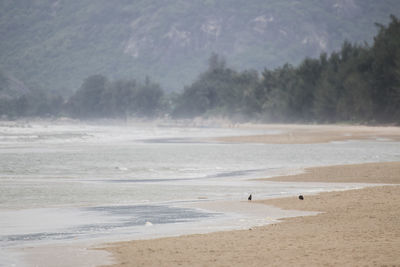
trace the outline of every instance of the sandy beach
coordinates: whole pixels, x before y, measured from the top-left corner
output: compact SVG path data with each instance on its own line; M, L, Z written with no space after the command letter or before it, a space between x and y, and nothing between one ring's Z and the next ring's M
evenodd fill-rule
M112 253L116 262L115 266L292 266L400 266L400 180L400 162L389 162L307 168L302 174L269 178L264 180L287 182L325 182L391 184L382 186L375 186L357 190L329 192L313 195L305 195L305 200L300 200L296 197L253 201L254 205L261 203L291 210L316 211L321 213L317 215L283 219L282 222L245 230L220 232L200 235L192 235L151 240L134 241L109 244L106 250ZM240 136L217 138L222 142L242 142L284 144L306 144L353 140L400 140L400 127L331 126L279 125L264 125L262 129L283 131L278 134L272 134L252 136ZM240 127L261 127L252 125L244 125Z
M280 144L302 144L323 143L335 141L360 140L374 140L378 139L400 141L400 127L394 127L390 126L384 127L356 126L358 125L281 125L277 124L265 125L250 125L244 124L237 127L245 129L261 129L275 131L279 132L275 134L256 135L246 136L232 136L217 138L218 141L225 142L240 143L238 142L257 143Z
M348 191L330 192L307 196L302 201L294 197L256 201L269 205L273 205L284 209L312 211L320 211L319 215L285 219L280 223L239 231L231 231L200 235L193 235L161 239L115 243L106 248L115 257L117 264L112 266L290 266L396 266L400 265L400 186L388 185ZM294 180L332 182L335 177L341 177L340 182L366 182L396 184L400 184L400 162L309 168L304 174L284 177L277 177L273 180L287 181Z
M348 183L364 183L387 184L396 184L400 183L400 166L399 162L384 162L380 163L371 163L348 165L342 165L306 168L303 173L295 175L285 176L278 176L261 180L285 182L294 182L298 181L307 182L325 182Z

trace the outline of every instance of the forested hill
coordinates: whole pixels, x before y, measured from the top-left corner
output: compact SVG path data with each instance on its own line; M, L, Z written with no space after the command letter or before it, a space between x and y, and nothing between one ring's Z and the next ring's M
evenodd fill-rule
M387 25L376 25L379 31L371 45L361 45L344 42L339 51L328 54L322 52L318 58L306 58L297 66L286 64L274 69L264 69L260 75L254 69L239 71L228 66L224 58L215 53L210 56L208 67L204 72L200 73L192 84L185 87L182 93L165 94L160 85L154 82L148 77L142 82L132 79L117 79L109 80L105 75L92 75L86 78L80 87L69 99L41 90L32 90L28 93L8 98L1 97L1 93L8 93L13 79L8 74L0 72L0 118L11 119L23 117L47 117L68 116L80 119L123 118L137 117L142 118L166 118L225 117L235 121L332 123L341 122L375 124L400 124L400 20L394 16L390 16L391 22Z
M102 74L113 79L142 79L148 74L166 89L175 90L192 83L197 74L206 68L207 59L213 51L229 59L230 65L238 70L274 68L288 62L296 65L307 56L318 57L321 52L338 50L345 39L351 42L372 42L372 38L377 32L374 23L388 24L389 14L400 15L400 0L304 0L300 1L288 0L166 0L138 0L134 1L86 0L75 1L65 0L1 0L0 5L0 68L30 87L52 90L76 90L85 78L93 74Z

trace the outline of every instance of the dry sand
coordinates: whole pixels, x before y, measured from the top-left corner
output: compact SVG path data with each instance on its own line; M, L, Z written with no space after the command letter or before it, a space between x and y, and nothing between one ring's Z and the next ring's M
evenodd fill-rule
M384 162L382 163L369 163L349 165L341 165L320 167L306 168L304 173L287 176L280 176L263 179L262 180L270 181L291 182L301 181L302 182L326 182L349 183L366 183L389 184L398 184L400 181L400 166L399 162Z
M250 136L234 136L217 138L218 141L225 142L239 142L258 143L281 144L300 144L323 143L334 141L361 140L368 140L385 139L399 141L400 139L400 127L379 127L361 126L339 125L247 125L245 124L237 127L241 128L247 128L279 131L279 134L254 135Z
M317 215L284 219L283 222L247 230L221 232L209 234L116 243L107 248L114 256L117 262L116 266L292 266L400 266L400 185L372 187L356 190L323 193L318 195L308 196L302 201L297 198L289 198L265 200L259 202L281 208L323 212ZM311 168L304 174L288 177L273 178L286 181L289 179L332 182L331 178L344 177L340 182L378 182L400 184L400 162L390 163L364 164L332 167Z

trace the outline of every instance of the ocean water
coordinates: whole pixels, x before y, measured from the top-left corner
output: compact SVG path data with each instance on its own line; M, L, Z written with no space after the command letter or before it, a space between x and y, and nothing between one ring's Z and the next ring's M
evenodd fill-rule
M198 128L164 127L153 125L131 125L127 126L76 124L55 124L43 123L0 123L0 248L5 249L80 240L116 240L136 238L147 238L196 232L199 228L203 232L225 229L238 229L267 223L277 219L279 212L261 211L269 214L268 218L257 211L253 213L246 207L239 211L214 207L209 203L236 203L247 198L249 194L258 199L354 188L362 186L357 184L296 183L259 182L250 179L299 172L305 167L327 165L400 160L400 143L380 140L339 142L305 145L239 144L222 143L213 141L212 137L223 136L265 134L276 134L280 131L227 128Z

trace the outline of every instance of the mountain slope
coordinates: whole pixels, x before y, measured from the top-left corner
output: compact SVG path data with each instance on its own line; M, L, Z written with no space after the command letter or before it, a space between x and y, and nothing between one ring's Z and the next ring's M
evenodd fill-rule
M7 74L7 73L0 69L0 99L10 99L22 96L30 92L28 88L20 81L11 75Z
M287 62L296 64L307 56L315 57L324 51L338 50L345 39L354 42L370 41L376 32L375 21L384 24L389 21L389 14L400 15L400 0L382 0L378 2L370 0L305 0L301 1L287 0L195 0L191 1L177 0L158 1L154 0L119 1L97 0L68 1L64 0L2 0L0 4L0 66L28 85L53 90L76 90L86 76L99 73L115 78L134 78L143 79L148 74L169 90L181 90L184 84L189 84L205 67L207 58L214 52L224 55L232 66L239 69L252 68L260 70L265 67L272 68Z

